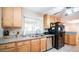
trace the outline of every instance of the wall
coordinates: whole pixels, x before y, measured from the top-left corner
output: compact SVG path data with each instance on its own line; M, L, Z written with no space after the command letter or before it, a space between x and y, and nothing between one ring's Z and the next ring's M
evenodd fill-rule
M65 23L65 31L70 32L77 32L77 29L76 24L70 23Z
M64 18L64 24L65 22L66 30L65 28L66 31L77 32L77 26L76 28L77 24L73 23L70 23L70 24L66 22L72 20L79 19L79 12L75 12L77 13L71 14L67 16L62 17L63 20Z

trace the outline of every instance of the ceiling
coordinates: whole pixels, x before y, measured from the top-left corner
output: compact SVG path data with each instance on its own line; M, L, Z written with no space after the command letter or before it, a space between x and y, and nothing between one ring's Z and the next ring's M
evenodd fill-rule
M35 13L42 15L47 14L51 15L55 15L63 18L64 19L68 20L75 19L79 19L79 8L77 7L28 7L24 8L27 9ZM77 11L77 12L76 13L76 11Z
M28 7L26 8L36 13L44 15L43 14L55 15L54 14L59 12L63 10L65 8L63 7Z

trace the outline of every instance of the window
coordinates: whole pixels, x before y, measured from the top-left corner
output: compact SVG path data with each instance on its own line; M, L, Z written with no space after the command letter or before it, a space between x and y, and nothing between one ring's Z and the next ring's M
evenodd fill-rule
M36 33L40 34L42 31L42 26L44 25L40 24L43 22L39 20L41 19L37 19L27 18L27 16L24 20L23 33L24 35L31 34L38 34Z

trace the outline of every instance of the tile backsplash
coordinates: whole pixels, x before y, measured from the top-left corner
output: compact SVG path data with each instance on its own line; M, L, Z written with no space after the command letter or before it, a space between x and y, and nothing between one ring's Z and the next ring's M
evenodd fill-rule
M22 35L22 33L21 29L9 29L9 34L10 36L18 34L16 33L19 32L19 35Z

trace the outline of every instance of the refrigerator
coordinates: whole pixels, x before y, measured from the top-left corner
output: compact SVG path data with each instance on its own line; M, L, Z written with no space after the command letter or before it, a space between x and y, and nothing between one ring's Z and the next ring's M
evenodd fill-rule
M59 22L55 22L57 23L50 23L50 28L48 29L48 33L51 34L55 35L54 36L54 48L59 49L63 47L64 46L65 36L65 29L64 31L65 26Z

